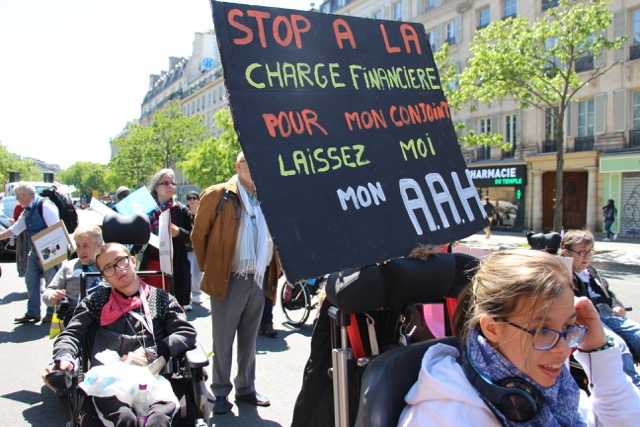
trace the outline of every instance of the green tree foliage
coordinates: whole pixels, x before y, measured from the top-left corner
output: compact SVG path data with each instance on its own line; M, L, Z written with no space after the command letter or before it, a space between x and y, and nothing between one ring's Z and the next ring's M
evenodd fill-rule
M473 100L488 104L503 99L515 99L522 108L533 108L552 111L557 146L556 167L556 201L554 213L554 229L560 230L562 225L562 185L565 145L563 127L566 111L580 89L607 71L613 64L597 66L598 60L607 50L620 48L623 39L611 41L606 38L605 31L612 21L612 14L606 5L611 0L574 1L560 0L558 6L548 10L533 23L522 17L493 22L487 27L477 32L470 46L471 56L465 69L448 84L457 86L457 90L450 92L448 100L452 106L466 105L473 111ZM582 58L591 56L595 58L593 70L578 74L574 71L576 63Z
M173 167L195 146L209 137L209 132L203 124L203 117L199 115L187 117L182 113L179 102L171 101L166 107L155 114L150 128L136 124L128 126L126 133L112 142L121 150L112 159L108 165L111 172L107 178L107 182L114 186L126 185L132 188L136 188L147 183L148 179L156 172L162 168Z
M61 171L57 174L59 181L69 185L74 184L79 192L74 194L75 197L86 197L89 201L94 190L98 190L98 194L104 194L112 191L105 181L107 166L101 164L90 162L77 162L65 170Z
M183 171L186 178L194 182L197 187L204 188L228 180L235 172L234 164L237 154L241 149L229 110L223 108L214 115L216 126L222 130L220 136L207 139L186 154L184 161L178 163L179 168Z
M19 172L21 180L30 181L41 181L43 177L41 171L35 166L31 160L24 160L18 155L9 151L4 145L0 143L0 182L8 181L10 177L10 172ZM0 192L3 190L1 187Z

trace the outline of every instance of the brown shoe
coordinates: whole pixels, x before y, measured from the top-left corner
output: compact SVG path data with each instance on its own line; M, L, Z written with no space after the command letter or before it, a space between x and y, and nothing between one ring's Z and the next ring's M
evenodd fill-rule
M14 321L15 324L32 323L30 322L36 323L40 321L42 319L39 317L34 316L27 314L26 313L23 317L15 318Z
M52 320L52 315L50 314L46 314L42 319L42 323L50 323Z

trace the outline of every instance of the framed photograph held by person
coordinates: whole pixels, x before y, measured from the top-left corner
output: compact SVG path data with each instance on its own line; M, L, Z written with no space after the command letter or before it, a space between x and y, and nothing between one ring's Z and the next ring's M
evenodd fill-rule
M33 244L44 271L68 259L69 247L73 250L74 246L63 222L60 221L55 224L43 230L32 237Z

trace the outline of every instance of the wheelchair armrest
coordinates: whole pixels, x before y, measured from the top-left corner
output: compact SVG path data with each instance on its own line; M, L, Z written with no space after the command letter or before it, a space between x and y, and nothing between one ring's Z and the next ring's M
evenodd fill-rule
M208 358L205 351L201 344L198 341L195 348L186 352L185 356L186 360L190 367L195 368L200 368L208 366L209 362Z

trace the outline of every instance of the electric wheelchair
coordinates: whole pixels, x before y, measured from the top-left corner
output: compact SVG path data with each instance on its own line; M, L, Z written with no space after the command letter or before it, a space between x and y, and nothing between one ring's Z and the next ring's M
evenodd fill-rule
M199 343L195 348L176 358L171 358L166 364L161 374L170 381L180 405L171 425L176 427L189 426L206 427L211 410L212 400L206 384L207 375L205 369L209 363L207 355ZM66 427L77 427L81 425L82 411L91 410L91 405L83 405L86 396L79 386L83 382L84 373L90 369L89 351L94 334L90 333L84 340L78 367L73 372L61 371L54 371L44 379L55 389L57 395L66 397L71 419ZM115 213L104 217L102 226L104 242L118 242L139 248L149 241L149 223L146 216L138 215L126 217ZM82 297L86 296L87 281L101 277L99 272L83 272L80 279ZM138 277L163 276L161 271L137 271ZM173 291L171 275L166 276L169 291Z

